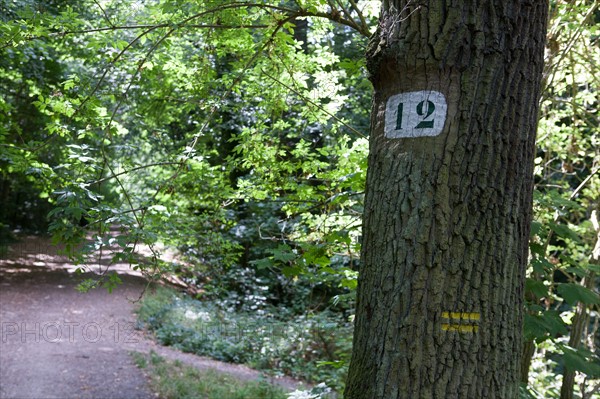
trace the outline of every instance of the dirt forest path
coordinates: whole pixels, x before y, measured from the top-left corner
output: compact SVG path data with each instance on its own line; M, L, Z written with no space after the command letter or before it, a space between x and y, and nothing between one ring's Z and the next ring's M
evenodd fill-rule
M228 364L184 353L158 345L135 329L135 301L145 287L145 281L139 276L122 274L123 283L111 295L104 289L96 289L84 294L74 289L85 276L72 273L74 267L57 254L46 238L29 237L19 244L9 245L9 249L0 255L0 398L66 399L71 398L157 398L156 394L151 391L144 373L135 366L129 353L133 351L148 353L152 350L168 359L178 359L199 369L213 368L244 380L260 379L260 373L243 366ZM273 382L292 390L298 386L292 379L279 379Z

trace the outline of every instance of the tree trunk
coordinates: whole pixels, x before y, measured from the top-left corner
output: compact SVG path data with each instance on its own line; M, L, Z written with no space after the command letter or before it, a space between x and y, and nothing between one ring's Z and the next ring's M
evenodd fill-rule
M520 383L527 385L528 383L529 371L532 363L533 357L535 354L536 347L534 339L531 339L524 342L522 351L521 366L521 371Z
M572 320L569 343L570 348L579 349L586 330L589 323L588 305L579 302L575 311L575 315ZM593 226L596 231L596 242L589 261L589 264L600 265L600 204L598 204L596 209L592 211L591 220ZM574 389L576 371L565 366L563 373L563 377L560 394L560 399L572 399L574 396ZM592 291L596 280L595 273L590 271L588 275L582 280L582 285ZM586 398L586 394L582 392L584 399Z
M521 347L524 274L527 262L531 207L534 147L547 14L546 1L495 0L421 2L384 0L379 27L368 48L367 62L374 88L369 159L363 229L362 259L359 280L353 351L345 395L345 399L442 398L517 398Z
M589 318L588 307L585 303L579 302L577 305L570 329L570 335L568 345L574 349L578 349L581 345L581 341L586 336L585 332L589 323ZM560 393L560 399L574 399L574 388L576 373L576 371L565 365L563 372L563 376ZM585 277L581 284L589 290L593 290L594 286L595 277L594 273L590 273L590 275Z

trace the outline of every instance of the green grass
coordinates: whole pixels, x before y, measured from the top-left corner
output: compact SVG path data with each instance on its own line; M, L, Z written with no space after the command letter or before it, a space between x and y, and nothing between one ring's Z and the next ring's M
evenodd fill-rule
M132 356L137 366L147 371L150 377L151 388L163 399L182 399L186 398L197 399L286 399L285 391L264 381L240 381L229 375L211 371L200 371L192 367L184 365L179 361L169 361L152 352L148 355L133 351Z

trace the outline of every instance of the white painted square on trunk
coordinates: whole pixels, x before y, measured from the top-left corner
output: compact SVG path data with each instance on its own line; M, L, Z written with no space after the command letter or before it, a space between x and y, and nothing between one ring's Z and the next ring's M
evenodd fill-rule
M445 97L442 93L435 91L415 91L393 95L387 100L385 116L385 138L405 138L429 136L436 136L440 134L444 126L447 114L447 105Z

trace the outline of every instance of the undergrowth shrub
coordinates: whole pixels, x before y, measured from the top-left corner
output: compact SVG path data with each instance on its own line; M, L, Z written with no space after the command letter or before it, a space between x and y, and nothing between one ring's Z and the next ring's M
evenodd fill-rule
M228 301L204 302L165 288L158 288L142 300L138 315L139 324L153 332L162 344L173 346L184 351L211 357L223 361L246 364L252 367L277 375L287 375L313 382L323 382L336 390L342 389L351 350L352 325L337 314L327 311L312 314L296 315L283 308L263 308L262 312L234 311L229 305Z

